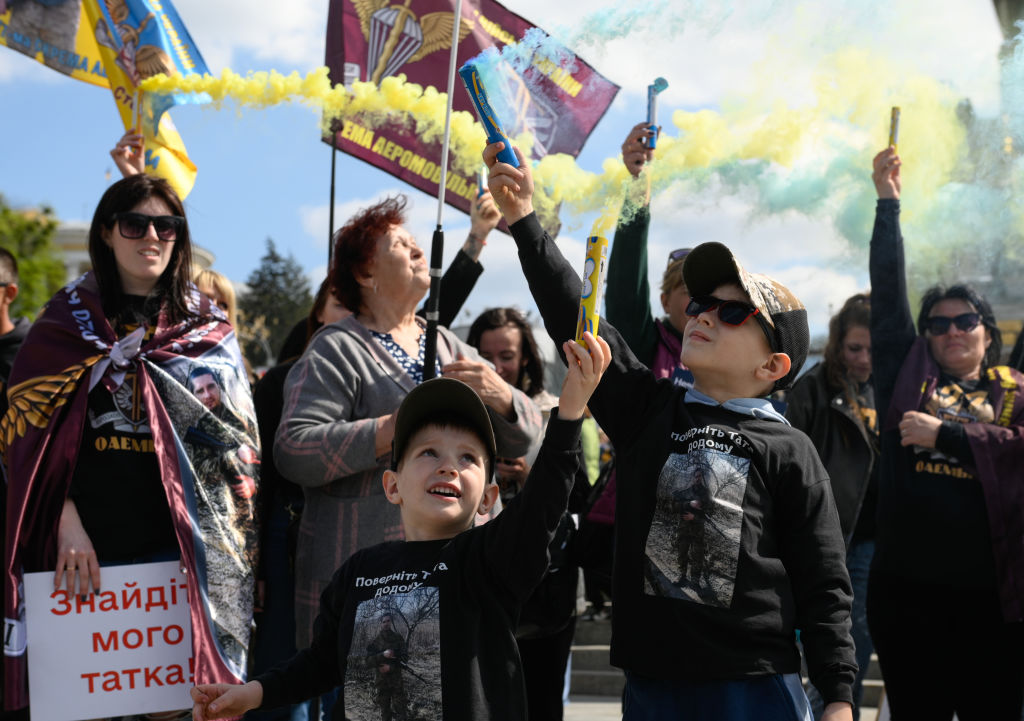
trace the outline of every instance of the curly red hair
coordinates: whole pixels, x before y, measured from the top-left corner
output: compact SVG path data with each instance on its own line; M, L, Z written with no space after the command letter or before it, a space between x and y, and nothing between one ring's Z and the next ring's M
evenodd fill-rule
M362 286L358 283L357 275L363 273L374 254L377 240L395 225L402 225L406 219L405 213L407 202L406 195L387 198L360 211L333 235L334 252L331 283L339 300L352 311L358 311L362 306Z

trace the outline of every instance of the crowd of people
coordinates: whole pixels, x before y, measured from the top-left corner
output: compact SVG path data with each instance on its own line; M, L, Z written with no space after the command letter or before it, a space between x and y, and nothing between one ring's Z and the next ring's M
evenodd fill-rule
M96 208L88 238L93 270L58 291L32 325L8 313L18 289L17 260L0 249L0 368L4 409L0 433L5 481L5 618L4 705L9 713L28 706L22 574L50 571L57 591L103 599L104 567L177 560L187 578L196 684L177 710L149 718L358 719L562 719L583 569L591 618L612 618L611 663L624 670L623 719L857 719L871 654L877 653L894 720L1022 719L1024 691L1024 374L1002 361L1002 334L987 300L968 284L932 287L912 312L899 219L902 165L894 147L878 153L870 170L878 201L870 248L871 292L851 296L831 320L822 362L805 369L810 342L806 307L783 283L744 268L725 244L698 238L660 262L662 318L650 306L647 236L652 217L646 200L624 207L609 259L605 321L575 342L581 279L533 214L531 170L498 162L499 143L484 150L490 184L473 203L469 236L444 276L434 368L424 367L428 328L420 307L431 285L427 258L405 224L405 198L387 198L356 213L334 234L332 264L307 318L299 319L275 366L257 377L238 350L234 288L214 271L195 272L184 205L167 183L141 173L139 136L127 133L111 153L125 177L110 186ZM552 393L532 326L517 308L490 308L473 321L465 341L449 329L482 273L481 250L502 217L508 223L534 303L567 368L559 395ZM646 122L627 134L622 161L638 183L655 155Z

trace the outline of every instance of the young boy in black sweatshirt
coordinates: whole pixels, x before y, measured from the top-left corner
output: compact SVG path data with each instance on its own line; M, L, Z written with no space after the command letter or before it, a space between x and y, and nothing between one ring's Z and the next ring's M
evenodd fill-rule
M584 408L611 357L606 341L586 335L589 350L571 340L562 347L570 361L557 412L550 419L542 448L523 490L494 520L473 529L474 515L488 514L499 493L492 479L496 452L494 435L485 406L471 387L449 377L427 381L408 393L396 418L392 469L385 472L382 482L389 501L399 505L406 541L385 543L357 552L342 565L323 594L312 645L278 667L243 685L201 684L192 689L194 721L238 716L251 709L299 702L342 686L333 717L355 719L412 717L455 719L525 719L525 691L514 634L520 606L547 571L549 543L563 514L579 461L579 434Z
M612 364L588 406L616 449L618 474L611 661L627 672L623 719L693 719L781 721L811 718L800 682L796 629L800 629L811 679L827 703L824 720L851 720L851 687L856 669L850 626L851 585L845 566L845 548L826 473L809 438L789 425L765 397L772 391L788 387L806 358L809 339L805 308L783 285L765 276L747 273L723 244L706 242L689 253L682 272L691 297L680 360L695 376L692 390L677 388L638 362L611 324L601 323L600 330L612 349ZM532 207L533 182L529 164L520 154L520 168L495 161L500 142L485 149L490 188L512 232L530 289L552 338L573 333L581 285L580 278L536 220Z

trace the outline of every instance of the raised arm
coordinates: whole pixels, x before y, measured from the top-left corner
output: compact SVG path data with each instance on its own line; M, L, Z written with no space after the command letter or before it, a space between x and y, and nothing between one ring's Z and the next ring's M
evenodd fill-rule
M487 525L489 552L499 561L488 567L513 595L524 599L542 578L549 563L548 547L563 517L582 458L580 434L584 410L610 361L611 352L606 340L586 334L585 339L590 350L572 340L562 343L563 353L569 358L568 369L559 399L559 407L553 411L540 452L522 490L496 520Z
M874 228L871 240L869 262L873 312L871 316L872 360L873 376L876 392L876 406L883 414L888 407L899 370L916 335L907 292L903 239L899 224L901 178L900 174L901 162L894 149L890 147L877 154L874 159L872 176L878 195Z
M625 204L614 236L609 260L605 298L607 318L618 330L637 358L649 366L653 363L658 340L650 299L650 286L648 278L648 233L650 221L649 207L645 201L641 206ZM645 140L653 134L646 121L633 127L622 146L622 155L625 166L634 177L638 177L645 164L651 160L654 150L647 147Z
M467 238L442 278L439 306L439 324L446 327L451 327L472 291L483 270L479 259L489 233L496 227L501 218L500 214L489 191L485 192L473 200L470 213L471 227ZM418 313L424 316L425 307Z
M132 129L124 133L110 153L111 157L123 177L145 173L144 137Z
M550 237L541 227L534 213L532 204L533 182L528 163L519 152L522 165L518 169L495 160L502 143L489 146L484 153L484 160L491 169L489 183L496 202L503 213L518 247L521 264L530 289L550 337L559 341L575 336L581 281L579 276ZM603 321L598 333L609 342L612 358L609 369L591 399L590 407L598 422L615 443L636 432L636 415L644 412L655 391L656 381L647 368L637 360L612 324ZM626 409L623 402L627 397L631 402Z

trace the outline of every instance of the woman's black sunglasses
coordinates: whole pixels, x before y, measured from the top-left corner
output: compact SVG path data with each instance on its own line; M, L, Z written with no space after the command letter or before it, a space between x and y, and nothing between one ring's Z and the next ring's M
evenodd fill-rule
M958 329L964 332L969 332L978 326L981 320L980 314L975 312L961 314L955 317L941 316L931 316L925 320L925 328L932 335L936 336L943 335L949 332L951 325L955 324Z
M159 240L167 242L175 242L185 223L185 219L180 216L169 215L155 216L134 212L114 213L113 220L117 222L122 236L129 239L139 239L144 237L151 223Z
M742 325L747 319L759 313L757 308L741 301L720 299L712 296L698 296L692 298L685 311L688 316L694 317L717 308L719 318L722 322L732 326Z

